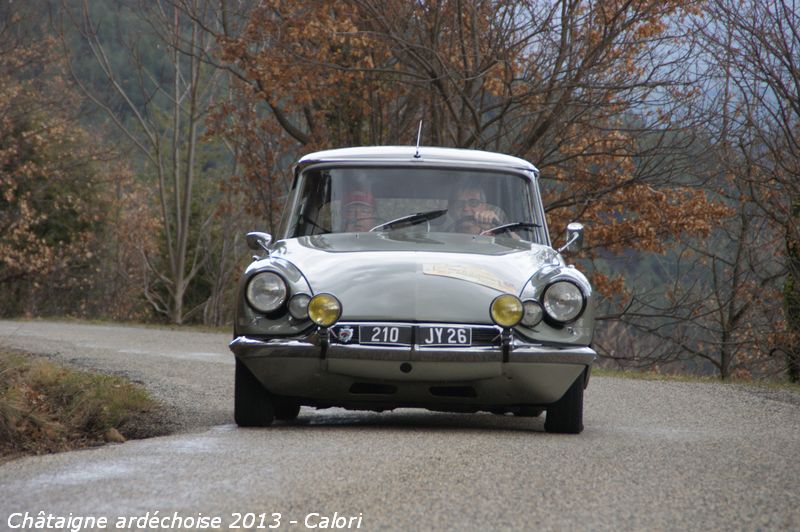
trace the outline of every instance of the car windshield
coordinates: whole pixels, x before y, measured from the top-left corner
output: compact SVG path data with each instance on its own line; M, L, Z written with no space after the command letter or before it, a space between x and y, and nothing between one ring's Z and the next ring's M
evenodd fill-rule
M530 182L520 175L495 171L463 169L439 169L419 167L360 167L310 169L302 173L298 182L293 211L290 215L288 236L295 237L331 233L389 231L417 228L428 231L473 234L492 234L491 229L510 224L514 226L502 231L502 236L534 241L539 220L534 217Z

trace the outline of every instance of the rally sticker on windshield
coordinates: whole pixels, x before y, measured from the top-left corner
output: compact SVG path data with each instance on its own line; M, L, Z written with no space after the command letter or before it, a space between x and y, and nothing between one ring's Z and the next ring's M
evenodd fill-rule
M466 281L485 286L506 293L515 293L516 291L512 283L500 279L490 271L478 267L470 266L463 266L447 264L423 264L423 273L427 275L432 275L453 278Z

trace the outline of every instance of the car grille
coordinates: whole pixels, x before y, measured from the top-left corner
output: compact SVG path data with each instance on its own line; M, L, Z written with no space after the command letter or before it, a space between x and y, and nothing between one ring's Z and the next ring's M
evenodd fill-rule
M500 345L500 331L492 327L472 328L472 335L473 345Z

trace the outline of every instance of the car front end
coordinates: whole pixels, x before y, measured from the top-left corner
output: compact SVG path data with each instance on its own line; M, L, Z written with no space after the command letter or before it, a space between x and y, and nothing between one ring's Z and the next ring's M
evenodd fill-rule
M291 419L300 405L380 410L411 406L450 411L529 414L548 409L547 429L552 432L580 432L582 428L582 396L596 354L591 347L594 324L591 286L585 277L550 247L532 168L502 170L519 178L527 198L521 212L528 208L535 214L522 222L520 234L466 234L423 215L410 224L385 222L368 231L341 231L333 217L316 215L310 224L309 201L302 197L304 170L322 175L344 166L360 179L362 158L351 156L345 161L311 157L301 169L283 238L273 244L267 235L251 237L251 247L264 250L266 255L251 263L241 280L235 323L235 337L231 345L237 365L237 423L245 425L269 424L270 416L259 412L271 404L278 419ZM406 171L431 172L430 168L461 169L454 160L422 166L411 160ZM520 196L519 191L489 190L490 199ZM566 396L580 397L580 411L562 404ZM424 199L438 218L447 209ZM375 180L374 189L391 197L390 188ZM506 217L514 208L498 199ZM367 166L370 171L381 163L372 157ZM399 213L413 200L403 198ZM329 190L326 203L335 203Z

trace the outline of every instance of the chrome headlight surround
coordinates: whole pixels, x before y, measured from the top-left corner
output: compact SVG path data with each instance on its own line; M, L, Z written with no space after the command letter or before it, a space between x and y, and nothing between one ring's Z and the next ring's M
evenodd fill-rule
M567 280L556 280L545 288L541 298L541 302L545 315L549 320L558 324L567 324L572 323L579 319L585 310L587 303L587 299L582 289L574 282Z
M274 272L270 271L265 271L254 274L248 281L245 291L246 302L255 310L261 313L268 314L273 313L281 308L285 303L287 299L289 291L286 281L281 276Z

